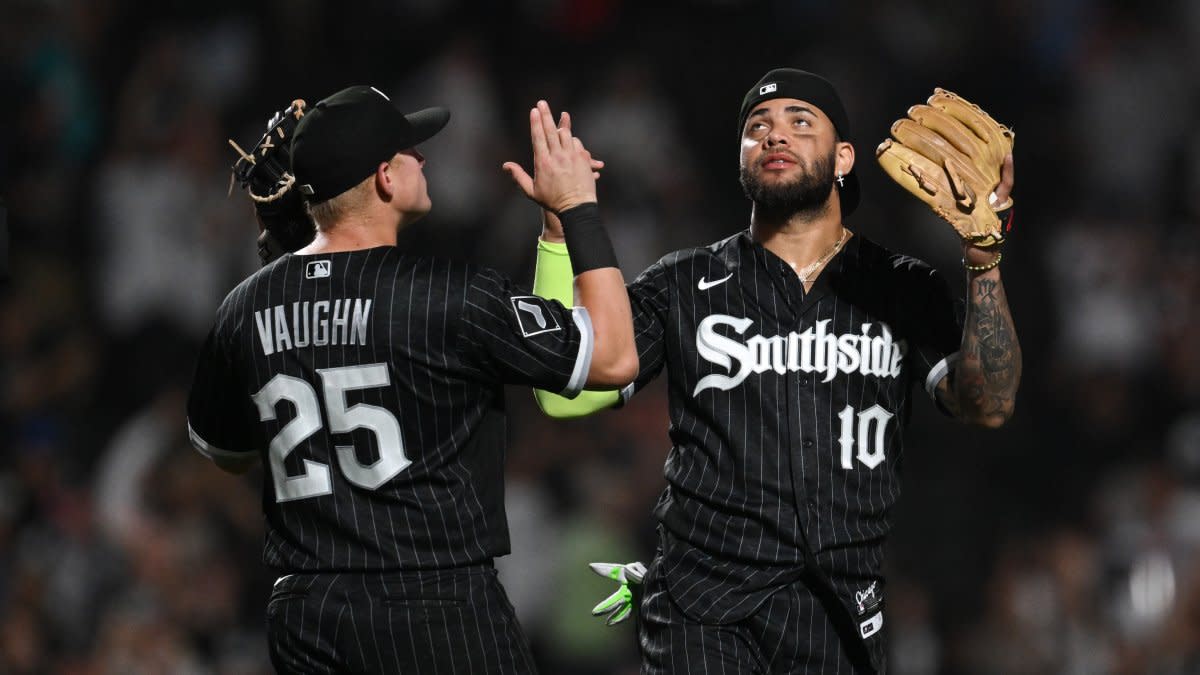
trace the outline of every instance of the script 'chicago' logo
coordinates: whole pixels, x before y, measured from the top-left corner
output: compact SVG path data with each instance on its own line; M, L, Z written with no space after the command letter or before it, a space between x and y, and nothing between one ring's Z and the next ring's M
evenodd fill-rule
M828 331L830 320L819 321L802 333L792 332L786 335L766 337L754 334L741 342L718 332L718 326L727 326L740 336L754 323L752 319L716 314L703 319L697 329L696 339L698 354L707 361L727 369L729 374L711 374L701 378L693 392L694 396L707 389L729 390L741 384L751 373L758 374L773 371L780 375L790 372L809 372L824 373L824 382L829 382L840 372L849 374L856 371L865 376L899 378L906 349L906 341L893 339L890 329L884 322L861 324L861 333L836 334Z

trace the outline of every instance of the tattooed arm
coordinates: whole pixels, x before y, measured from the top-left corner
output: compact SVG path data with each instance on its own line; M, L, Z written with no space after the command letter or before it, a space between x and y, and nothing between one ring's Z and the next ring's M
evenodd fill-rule
M999 270L995 268L983 273L970 273L966 322L958 359L948 376L942 379L937 388L938 399L956 419L994 429L1002 425L1011 417L1022 370L1022 356Z
M958 360L949 373L938 385L936 392L938 399L953 416L962 421L992 428L1000 427L1011 417L1022 370L1022 356L998 266L985 272L968 272L967 314ZM999 203L1006 201L1012 190L1014 181L1013 160L1010 154L1005 160L1001 172L1001 183L994 189ZM964 261L975 266L989 264L997 254L964 244Z

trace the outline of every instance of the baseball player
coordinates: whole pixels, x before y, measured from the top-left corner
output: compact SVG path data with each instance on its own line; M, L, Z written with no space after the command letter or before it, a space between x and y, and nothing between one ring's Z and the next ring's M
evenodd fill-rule
M630 583L642 583L637 629L645 673L868 673L885 671L883 547L900 489L904 428L915 391L923 391L946 413L971 424L997 428L1010 417L1021 372L1021 356L998 267L1013 183L1012 134L976 107L941 89L892 128L896 139L879 146L879 160L888 173L954 225L961 235L969 291L965 325L959 325L947 285L936 271L919 260L889 251L846 227L860 197L849 119L834 86L816 74L776 68L749 89L740 108L739 128L741 184L752 206L749 228L713 244L668 254L629 285L641 371L635 382L618 393L588 393L573 402L537 391L543 410L557 418L580 415L624 402L666 368L668 380L671 448L665 466L667 486L655 509L661 537L650 565L595 564L593 569L623 584L619 591L594 609L615 623L631 613ZM535 291L567 301L571 271L552 217L541 240Z
M528 196L563 220L580 301L574 309L529 294L490 269L408 254L397 247L397 234L431 210L418 145L444 128L450 112L436 107L404 115L377 88L349 87L300 112L299 121L268 129L275 145L291 126L290 171L265 172L272 186L251 191L262 198L287 185L304 196L316 231L296 234L311 241L293 253L285 252L230 292L201 351L188 404L189 433L195 447L224 469L240 473L261 458L266 522L264 562L280 573L266 610L271 660L279 672L412 673L533 673L529 647L491 562L510 550L501 481L505 438L504 383L522 383L573 396L584 386L617 388L630 382L638 371L629 309L615 258L596 208L594 163L579 140L555 125L545 101L529 112L535 171L532 177L513 162L507 166ZM241 161L261 162L262 143Z

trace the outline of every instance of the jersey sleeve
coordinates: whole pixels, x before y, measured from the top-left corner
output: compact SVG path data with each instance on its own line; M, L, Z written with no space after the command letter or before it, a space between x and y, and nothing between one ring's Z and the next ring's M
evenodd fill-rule
M244 459L259 452L254 439L254 412L248 395L239 384L233 360L219 323L209 334L201 349L188 399L187 409L189 438L196 449L210 459Z
M667 265L661 260L648 268L627 287L632 311L636 344L639 360L639 374L634 381L621 390L621 405L660 374L665 364L666 352L665 338L670 305Z
M482 269L472 277L467 286L463 313L461 317L459 349L464 363L488 377L507 384L526 385L554 391L571 399L581 391L587 379L593 350L593 331L588 313L584 307L569 308L557 301L530 294L495 271Z
M558 301L566 307L574 307L574 277L568 251L565 244L538 240L533 289L534 295ZM580 417L611 407L620 400L619 392L615 390L590 391L586 389L573 399L568 399L543 389L534 388L535 400L542 412L551 418L564 419Z
M896 286L902 289L902 314L905 318L909 360L915 381L922 384L925 390L936 403L935 390L938 384L949 372L957 358L962 336L962 326L946 280L936 269L918 261L908 259L899 263L906 266L902 282Z

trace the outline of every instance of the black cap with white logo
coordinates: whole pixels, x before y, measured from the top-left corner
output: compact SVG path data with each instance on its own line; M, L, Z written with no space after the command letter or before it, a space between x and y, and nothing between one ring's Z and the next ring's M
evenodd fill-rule
M376 88L368 86L351 86L320 101L304 115L297 127L291 145L291 168L299 191L312 203L318 203L339 195L372 175L380 163L390 160L396 152L410 148L429 139L441 130L450 119L450 111L440 107L429 108L405 115L393 105L389 98Z
M749 90L744 98L739 115L739 136L743 133L746 121L755 106L764 101L781 98L791 98L808 102L816 106L830 119L841 141L851 142L849 119L837 91L829 81L822 77L803 70L788 68L778 68L768 72ZM847 215L856 208L860 200L860 188L857 176L852 171L843 177L843 184L838 187L842 214Z

